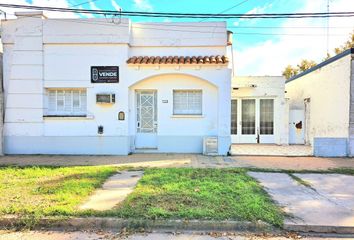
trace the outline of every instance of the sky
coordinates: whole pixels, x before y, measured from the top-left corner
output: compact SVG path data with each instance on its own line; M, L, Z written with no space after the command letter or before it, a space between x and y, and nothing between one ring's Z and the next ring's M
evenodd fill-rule
M296 65L303 59L309 59L320 63L326 55L328 48L331 55L334 55L333 49L341 45L349 38L349 34L354 31L354 17L347 18L315 19L226 19L229 30L234 31L233 40L234 67L236 75L281 75L282 71L288 64ZM111 0L0 0L0 3L23 4L30 4L38 6L65 7L92 9L135 11L163 12L198 13L219 13L229 9L226 13L283 13L306 12L326 12L328 1L330 11L354 11L354 0L217 0ZM50 12L46 12L47 17L73 18L103 17L98 15ZM197 22L201 19L144 18L140 17L132 17L133 22L161 21L161 22L189 21ZM0 8L8 13L8 18L13 18L13 13L16 9ZM208 19L202 21L217 21L214 19ZM327 23L329 35L327 39Z

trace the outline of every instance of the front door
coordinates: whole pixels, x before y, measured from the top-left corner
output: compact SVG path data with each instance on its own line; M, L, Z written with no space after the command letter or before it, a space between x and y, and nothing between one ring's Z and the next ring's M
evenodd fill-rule
M135 147L138 148L157 149L157 90L140 90L136 92L136 127L137 131L136 132Z
M231 113L231 137L233 143L274 143L274 99L233 99L231 103L232 108Z
M289 112L289 144L305 144L304 127L304 120L305 114L304 110L300 109L291 109Z

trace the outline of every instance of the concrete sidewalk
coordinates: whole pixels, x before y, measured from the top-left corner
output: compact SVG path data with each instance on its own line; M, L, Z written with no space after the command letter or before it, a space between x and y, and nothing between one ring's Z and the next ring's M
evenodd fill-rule
M205 168L216 168L239 167L297 170L326 170L332 168L354 168L354 158L327 158L305 157L292 157L248 156L235 156L227 157L219 156L215 157L209 156L205 156L198 154L134 154L126 156L81 156L59 155L12 155L0 157L0 165L20 165L18 166L35 165L66 166L87 165L109 165L122 166L145 167L182 167Z
M108 179L106 181L100 189L96 190L94 194L90 197L88 201L79 207L81 210L85 210L90 209L100 211L109 210L115 207L119 203L123 201L134 189L139 179L142 177L143 173L142 171L124 171L118 173L114 175Z
M335 174L294 174L293 176L285 173L250 172L249 175L257 179L274 200L283 208L286 213L290 215L285 222L286 225L303 226L310 226L317 229L340 229L336 231L350 231L354 232L354 176Z
M261 240L265 239L270 240L289 240L289 236L264 236L264 237L251 234L233 233L178 233L137 233L129 235L125 233L105 232L90 232L86 231L84 232L80 231L72 232L64 231L66 232L52 231L26 231L20 232L0 231L0 240L16 240L20 239L25 240L66 240L70 239L81 240L93 240L112 239L139 240L143 239L148 240ZM328 238L306 237L301 237L301 239L308 240L338 240L344 238ZM296 234L294 239L298 239Z

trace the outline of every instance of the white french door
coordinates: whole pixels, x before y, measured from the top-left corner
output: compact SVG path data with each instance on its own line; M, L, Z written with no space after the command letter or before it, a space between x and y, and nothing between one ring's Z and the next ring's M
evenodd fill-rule
M233 143L274 143L274 99L242 98L244 99L233 99L231 103L231 137Z
M135 148L157 148L157 90L136 90L136 129Z

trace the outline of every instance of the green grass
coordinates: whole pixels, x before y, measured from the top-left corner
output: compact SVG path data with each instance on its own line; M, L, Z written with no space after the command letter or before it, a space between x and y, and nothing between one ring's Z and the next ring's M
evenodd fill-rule
M78 205L85 199L110 176L116 172L118 168L110 167L15 167L0 167L0 215L9 214L36 216L68 216L74 214Z
M309 182L302 179L298 177L292 173L288 173L289 176L295 181L299 184L309 188L314 189L310 183Z
M117 172L118 168L106 166L94 167L0 167L0 215L14 214L25 220L22 225L33 226L40 217L49 216L67 217L72 216L110 216L122 218L143 219L199 219L256 221L261 220L277 226L281 226L283 219L283 213L271 200L267 194L253 178L249 177L244 169L192 169L188 168L178 169L146 169L143 177L138 183L134 191L122 203L112 210L103 212L93 211L82 211L78 208L96 188L100 187L107 178Z
M115 209L105 214L119 217L128 218L167 219L202 219L225 220L242 220L255 222L261 220L277 226L281 225L283 221L283 214L275 205L266 193L255 180L247 175L245 170L239 169L199 169L181 168L179 169L147 169L144 174L133 193L128 196L128 198Z

